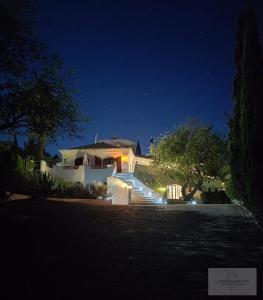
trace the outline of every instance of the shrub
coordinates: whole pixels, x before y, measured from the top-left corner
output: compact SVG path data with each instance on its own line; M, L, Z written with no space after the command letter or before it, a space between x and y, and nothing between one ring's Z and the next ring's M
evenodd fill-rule
M66 197L92 199L102 198L103 199L107 197L107 189L106 185L91 183L84 186L80 183L74 183L61 180L55 180L54 186L52 191L52 195L56 197Z
M92 198L93 199L101 198L104 199L108 196L107 193L107 186L102 184L89 183L91 184L87 184L86 187L89 191Z
M201 198L201 202L204 204L227 204L231 203L231 199L227 196L224 190L219 191L207 192L202 192L200 196Z
M234 199L236 198L236 194L235 193L232 179L230 173L229 176L225 178L224 184L225 190L226 193L229 198L233 200Z
M7 192L3 190L0 189L0 201L2 201L9 200L9 196Z
M46 197L51 194L54 185L54 181L53 177L46 173L42 173L38 172L34 174L34 180L36 184L36 188L39 195Z
M0 176L0 185L3 189L7 189L8 190L13 187L15 183L18 176L22 176L23 170L24 172L23 165L23 160L21 156L17 153L14 151L16 150L11 147L6 147L1 147L0 150L0 171L1 169Z
M53 196L73 196L73 187L74 183L58 179L55 179L53 188L52 193Z

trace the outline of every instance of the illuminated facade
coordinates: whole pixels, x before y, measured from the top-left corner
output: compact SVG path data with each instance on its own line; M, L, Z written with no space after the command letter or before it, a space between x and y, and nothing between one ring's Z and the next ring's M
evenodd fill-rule
M84 184L89 182L106 183L108 175L109 176L116 173L133 173L137 163L145 165L149 165L151 159L141 155L139 143L135 143L132 141L125 139L112 138L112 139L101 140L94 143L74 148L60 150L62 161L56 164L52 169L42 163L42 170L51 174L54 178L58 178L74 182L80 182Z
M95 141L95 143L74 148L60 150L62 160L53 167L49 167L45 161L41 161L41 172L49 174L55 178L73 182L78 182L84 185L91 183L106 184L108 192L111 196L112 204L163 204L164 200L162 194L150 188L144 180L138 178L136 171L140 165L146 168L150 165L152 159L141 154L139 142L137 144L132 141L125 139L112 138L105 140ZM178 197L178 192L176 188L175 193L168 188L168 195Z

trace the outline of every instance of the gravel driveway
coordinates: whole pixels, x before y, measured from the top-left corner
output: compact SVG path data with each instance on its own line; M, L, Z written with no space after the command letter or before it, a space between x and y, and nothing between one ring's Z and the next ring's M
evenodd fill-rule
M262 233L253 220L243 208L233 205L177 205L148 207L134 206L89 205L77 203L23 200L0 204L1 269L4 279L0 281L0 299L7 299L154 299L205 299L207 295L207 271L209 267L258 267L258 294L262 294L262 278L263 244Z

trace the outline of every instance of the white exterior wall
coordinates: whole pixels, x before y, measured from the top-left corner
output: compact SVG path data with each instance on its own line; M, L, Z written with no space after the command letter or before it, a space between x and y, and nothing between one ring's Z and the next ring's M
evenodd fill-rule
M135 164L135 156L132 150L131 149L128 156L129 158L129 172L132 173L134 172Z
M75 182L80 182L85 185L85 184L93 182L100 183L106 183L107 181L107 177L112 176L115 166L112 166L108 168L98 169L93 169L87 166L83 165L79 166L75 169L76 168L73 169L63 168L63 166L55 166L52 168L48 167L46 162L42 160L40 164L40 170L42 173L46 173L50 175L55 178L61 179L66 181Z
M129 172L131 171L129 167L130 165L130 159L134 156L133 152L131 148L107 148L105 149L68 149L62 150L60 151L62 156L62 164L58 164L61 165L65 164L68 165L74 165L74 162L76 158L83 157L86 155L89 160L89 164L90 166L94 166L95 162L95 160L94 156L100 157L102 159L110 157L116 158L118 157L122 157L122 172ZM64 163L65 161L66 159L66 163Z
M103 149L69 149L61 150L61 152L63 163L66 158L67 165L74 165L74 160L77 158L86 156L86 159L89 160L89 165L94 167L95 161L94 156L100 157L102 159L109 157L117 158L118 157L122 157L122 172L126 173L127 172L133 173L135 168L136 163L143 165L149 166L152 159L138 156L135 156L133 150L130 148L107 148ZM85 165L85 158L84 163Z
M135 159L135 163L139 163L137 164L142 165L149 166L151 164L152 160L151 158L148 158L136 156Z
M84 167L86 167L82 165L75 169L70 169L64 168L60 166L54 166L53 169L53 177L56 178L62 179L66 181L77 182L84 184L84 174L85 172Z
M131 191L130 187L121 180L119 178L113 177L112 176L107 178L107 190L110 195L111 193L112 204L115 205L127 205L130 203Z
M90 167L86 166L85 169L85 178L84 180L85 184L90 182L102 183L106 183L107 181L107 177L112 176L113 171L115 166L113 166L108 168L98 169L91 169Z

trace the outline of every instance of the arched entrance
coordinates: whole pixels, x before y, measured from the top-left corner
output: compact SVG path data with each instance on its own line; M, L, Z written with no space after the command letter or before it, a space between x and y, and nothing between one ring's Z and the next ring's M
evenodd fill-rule
M109 165L113 165L115 161L113 157L107 157L102 160L102 164L103 168L105 168Z
M103 159L97 156L95 156L95 168L97 169L101 168L105 168L109 165L115 164L113 163L116 162L117 172L120 173L122 172L122 160L121 156L115 158L113 157L107 157Z
M95 157L95 168L99 168L97 169L102 168L102 159L100 157L96 156Z
M121 156L117 157L116 156L115 160L117 167L117 172L120 173L122 172L122 163Z

